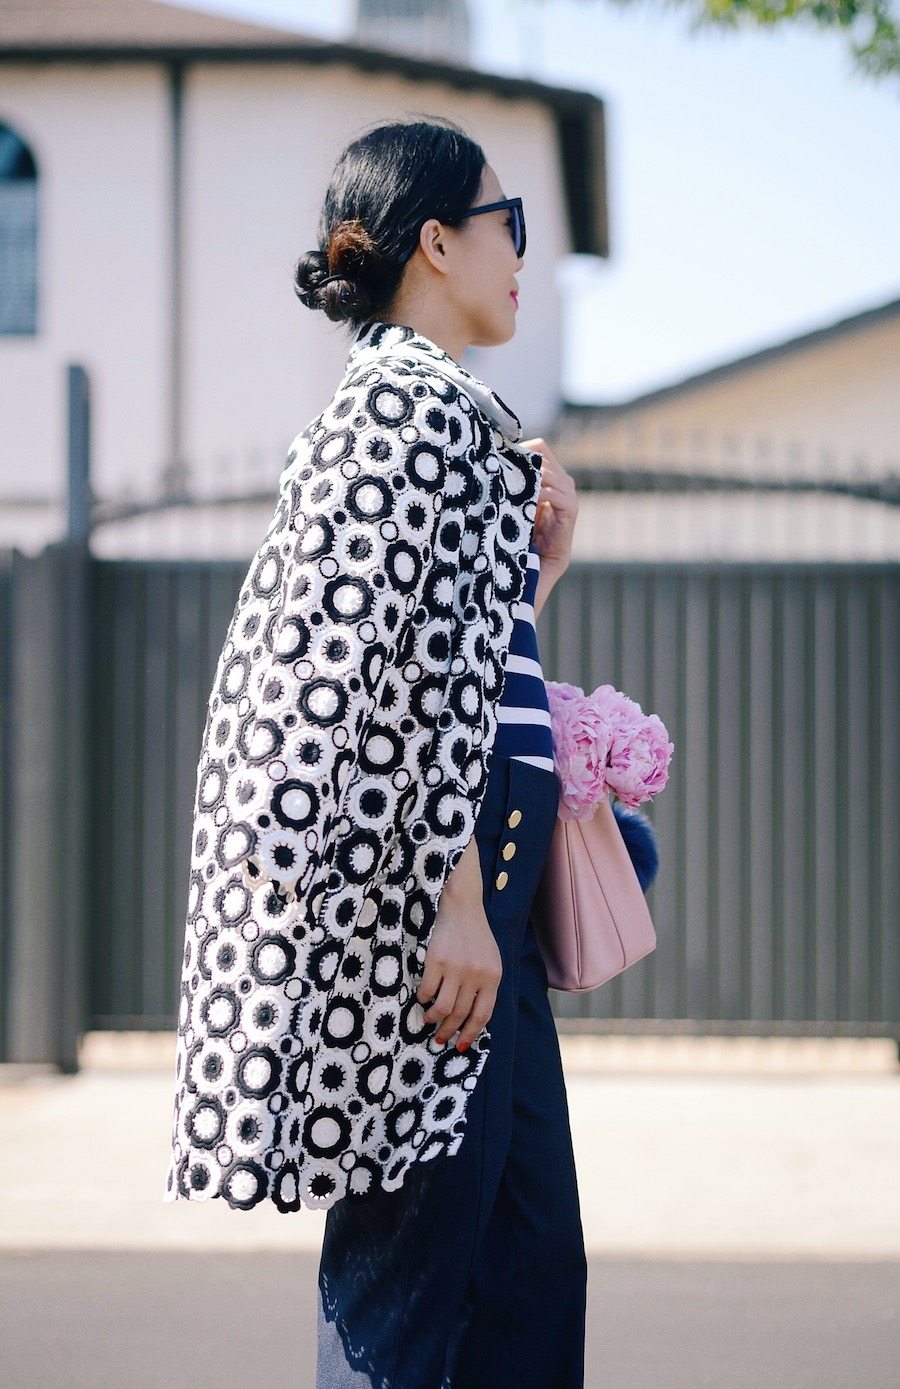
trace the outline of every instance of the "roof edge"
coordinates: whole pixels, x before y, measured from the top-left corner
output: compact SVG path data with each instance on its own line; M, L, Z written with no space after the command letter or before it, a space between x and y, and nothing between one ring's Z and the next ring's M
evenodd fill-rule
M693 374L669 384L632 397L624 401L611 403L570 401L564 398L561 403L561 416L565 414L574 417L591 414L609 416L670 398L698 386L707 384L745 369L754 367L846 334L870 326L874 323L900 314L900 298L896 298L823 326Z
M119 63L160 63L177 68L203 63L256 63L295 62L310 65L346 65L366 73L391 73L413 81L436 81L461 91L485 91L503 99L533 101L551 110L555 120L566 199L571 252L606 257L610 255L607 192L605 107L602 99L593 93L488 71L350 43L338 43L302 38L265 43L65 44L44 45L0 44L0 64Z
M534 79L496 73L469 65L455 64L364 45L327 41L302 36L273 42L93 43L17 44L0 42L0 62L44 63L79 62L89 63L147 61L182 62L299 61L326 64L344 63L366 70L400 71L416 79L437 78L451 85L483 87L514 97L536 100L564 109L577 109L584 105L602 105L602 99L588 91L539 82Z

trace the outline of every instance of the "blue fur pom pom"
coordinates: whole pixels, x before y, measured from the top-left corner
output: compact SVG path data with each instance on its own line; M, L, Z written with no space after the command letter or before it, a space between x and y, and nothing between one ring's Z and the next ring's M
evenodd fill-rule
M654 831L649 820L632 808L626 807L618 801L614 801L612 808L634 867L643 892L646 893L657 876L659 865L659 858Z

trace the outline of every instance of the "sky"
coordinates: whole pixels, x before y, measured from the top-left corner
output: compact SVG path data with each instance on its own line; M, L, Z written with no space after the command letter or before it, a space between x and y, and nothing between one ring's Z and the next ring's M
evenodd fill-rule
M563 393L569 401L615 403L900 297L900 77L874 82L855 71L845 37L791 24L763 32L752 30L690 32L689 11L648 0L621 9L610 0L470 0L475 66L594 92L606 103L610 258L570 256L558 268L564 311ZM192 7L294 27L321 37L347 37L354 12L350 0L195 0Z

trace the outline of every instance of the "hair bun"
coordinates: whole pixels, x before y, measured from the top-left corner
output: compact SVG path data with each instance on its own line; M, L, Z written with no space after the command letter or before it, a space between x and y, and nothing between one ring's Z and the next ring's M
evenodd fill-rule
M300 257L296 264L294 276L295 291L304 303L311 308L317 307L311 300L321 282L328 272L326 255L318 249L306 253Z
M330 320L337 322L368 317L372 308L370 295L354 277L352 269L347 266L329 270L329 259L334 263L335 256L316 249L301 256L296 265L294 279L295 292L303 304L310 309L323 311ZM339 244L339 250L345 253L350 249L345 241Z

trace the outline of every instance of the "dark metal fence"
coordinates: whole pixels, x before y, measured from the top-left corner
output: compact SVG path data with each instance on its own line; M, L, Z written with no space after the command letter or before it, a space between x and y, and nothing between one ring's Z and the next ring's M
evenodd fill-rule
M97 850L92 861L93 917L89 1004L92 1028L159 1028L172 1026L176 1007L190 859L192 813L199 748L214 669L248 564L213 562L94 561L91 601L95 630L104 636L93 644L93 697L90 734L93 751L92 819Z
M700 564L572 565L538 620L545 675L590 687L608 680L661 716L675 745L669 785L646 811L656 830L662 868L648 898L659 938L656 952L600 989L584 995L550 994L562 1029L900 1034L900 888L898 884L898 633L900 629L900 566L879 564ZM0 567L0 805L4 827L0 890L0 1056L71 1062L78 1028L171 1028L175 1025L197 758L214 668L247 562L83 560L88 603L80 604L77 548L59 547Z
M542 658L548 675L590 687L607 679L661 716L675 745L669 784L647 811L657 835L662 867L648 898L658 933L657 951L598 991L582 996L554 995L560 1017L683 1020L687 1030L900 1033L900 855L898 851L898 702L900 651L900 569L895 565L785 564L643 565L572 567L542 614Z

